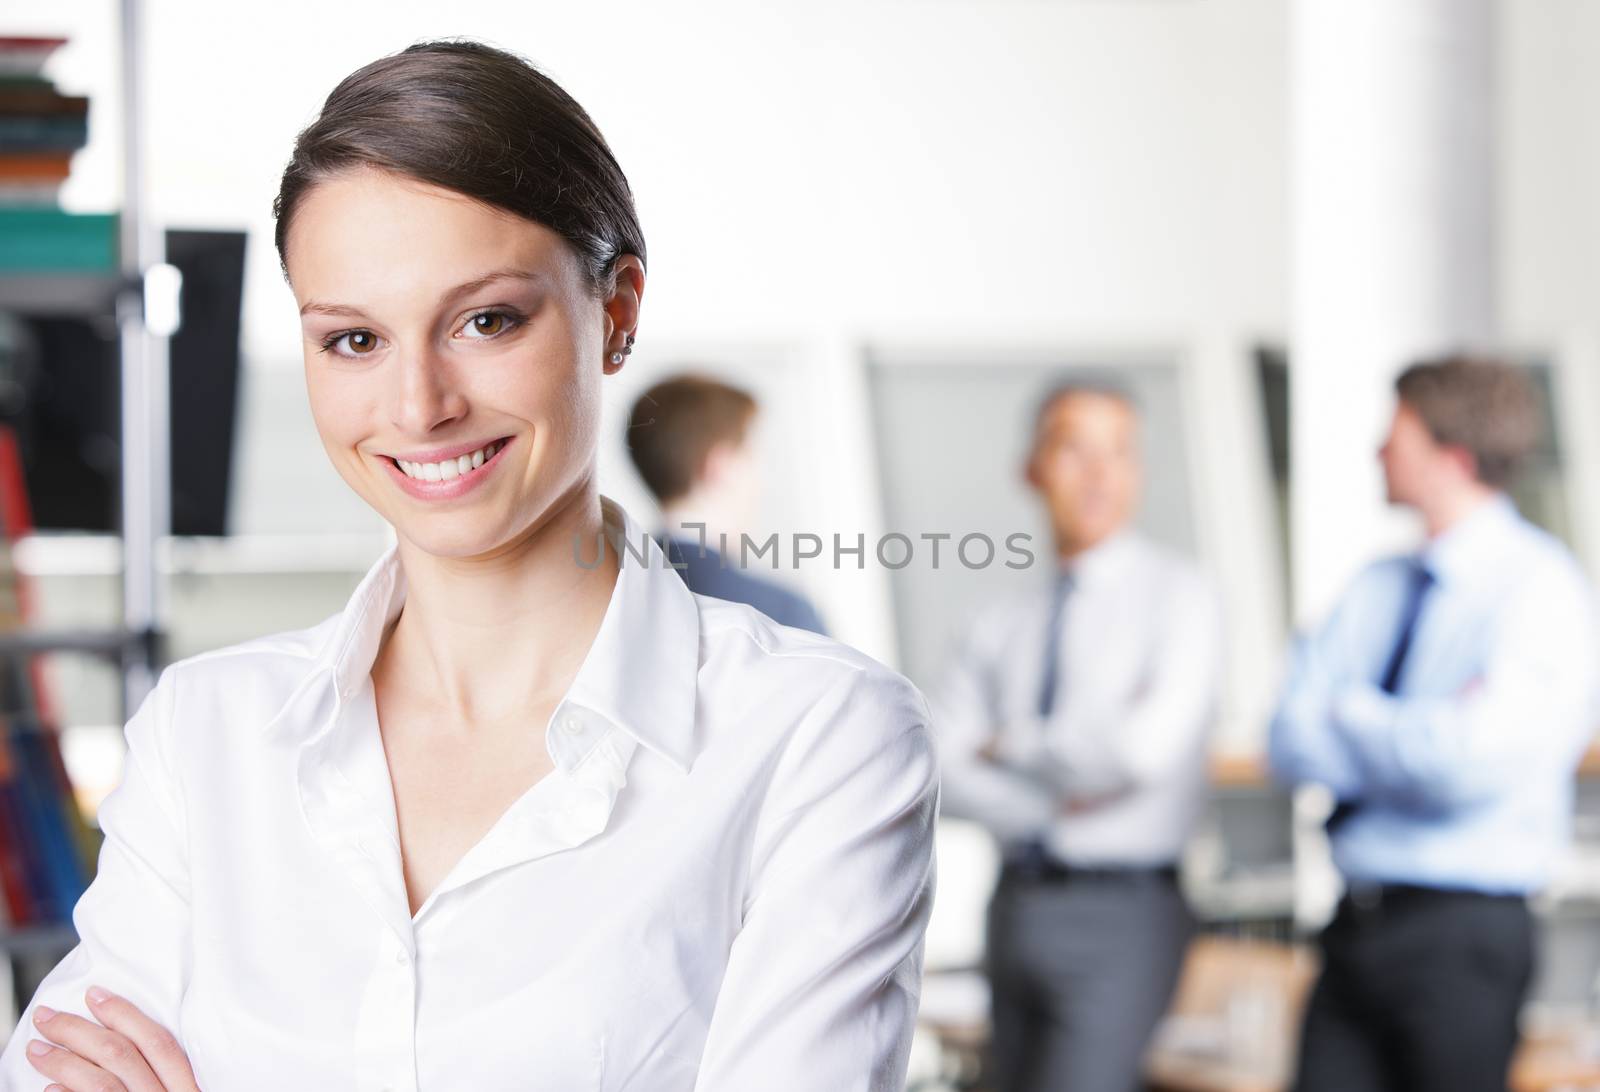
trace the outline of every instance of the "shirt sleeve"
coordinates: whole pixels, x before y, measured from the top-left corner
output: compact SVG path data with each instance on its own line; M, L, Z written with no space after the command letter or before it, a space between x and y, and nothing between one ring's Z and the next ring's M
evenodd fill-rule
M1575 574L1568 580L1560 571L1534 574L1500 618L1483 672L1458 694L1443 696L1393 696L1368 683L1353 683L1340 690L1334 702L1332 729L1359 766L1364 787L1428 810L1454 810L1492 798L1532 778L1570 777L1596 727L1596 666L1600 661L1593 600L1584 580Z
M1089 802L1169 779L1182 764L1203 761L1205 742L1215 718L1223 666L1223 630L1220 603L1208 584L1197 576L1176 585L1157 636L1145 682L1131 702L1097 722L1074 721L1056 730L1017 734L1041 741L1042 754L1027 757L1027 764L1045 770L1067 800Z
M1333 711L1336 696L1357 677L1348 644L1352 630L1359 629L1360 604L1370 572L1353 583L1320 627L1295 637L1290 650L1279 700L1268 730L1267 756L1270 768L1281 782L1291 785L1314 783L1326 786L1338 797L1351 798L1364 792L1361 773L1349 744L1334 728Z
M176 701L175 669L168 665L125 727L127 750L121 783L102 803L98 820L104 835L94 878L74 908L73 921L80 941L42 981L0 1057L0 1087L15 1092L37 1092L49 1083L25 1058L26 1042L39 1036L31 1021L38 1004L91 1019L84 996L90 985L100 985L129 999L148 1015L182 1039L177 1017L189 970L189 885L182 809L168 754Z
M926 703L910 683L884 669L862 671L822 702L791 739L774 773L755 833L742 927L735 939L711 1020L696 1092L745 1092L755 1088L825 1092L901 1092L919 1000L924 936L934 891L934 828L940 799L936 753L929 729Z
M1017 840L1037 833L1054 821L1062 801L1056 788L1024 764L1005 764L979 754L984 745L999 742L1000 711L998 670L987 631L996 619L985 617L968 626L929 697L939 747L944 815L979 822L1001 841Z

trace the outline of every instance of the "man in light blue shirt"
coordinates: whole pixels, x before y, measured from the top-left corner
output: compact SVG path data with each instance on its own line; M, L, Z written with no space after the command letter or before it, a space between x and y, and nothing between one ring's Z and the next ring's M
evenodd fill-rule
M1307 1009L1297 1090L1503 1091L1532 964L1532 923L1525 898L1546 883L1569 832L1575 769L1596 728L1600 641L1591 586L1565 546L1521 517L1503 490L1538 439L1541 420L1522 372L1502 363L1457 357L1415 365L1397 379L1398 406L1381 455L1390 500L1420 513L1428 538L1419 553L1375 562L1359 573L1321 628L1298 642L1270 734L1269 761L1280 780L1325 785L1338 801L1327 823L1334 861L1346 880L1347 891L1322 939L1324 970Z

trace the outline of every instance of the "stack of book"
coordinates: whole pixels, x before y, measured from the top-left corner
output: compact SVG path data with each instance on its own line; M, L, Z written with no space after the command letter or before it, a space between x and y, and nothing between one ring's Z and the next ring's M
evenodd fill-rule
M42 72L46 61L67 40L60 37L0 37L0 276L46 273L109 273L118 266L117 219L114 213L67 213L59 207L60 190L69 173L72 155L87 143L88 97L62 94Z
M42 72L46 59L67 40L53 37L0 37L0 205L57 205L61 185L68 177L72 155L87 143L88 98L84 96L62 94Z

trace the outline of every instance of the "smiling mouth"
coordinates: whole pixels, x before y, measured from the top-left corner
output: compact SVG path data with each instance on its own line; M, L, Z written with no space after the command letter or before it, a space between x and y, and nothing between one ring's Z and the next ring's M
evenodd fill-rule
M468 454L454 459L430 463L417 463L398 459L392 456L385 456L403 473L414 480L429 482L449 481L475 473L490 461L509 441L509 437L501 437Z

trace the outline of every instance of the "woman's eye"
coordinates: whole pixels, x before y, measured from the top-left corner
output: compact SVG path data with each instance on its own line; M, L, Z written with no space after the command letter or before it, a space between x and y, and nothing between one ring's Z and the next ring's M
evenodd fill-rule
M516 317L505 311L485 311L471 316L463 328L463 333L467 339L484 339L493 337L503 333L518 324Z
M332 349L337 355L348 356L368 355L377 347L378 341L377 335L368 330L354 330L332 335L324 340L322 346L324 351Z

